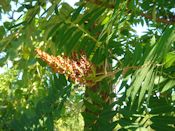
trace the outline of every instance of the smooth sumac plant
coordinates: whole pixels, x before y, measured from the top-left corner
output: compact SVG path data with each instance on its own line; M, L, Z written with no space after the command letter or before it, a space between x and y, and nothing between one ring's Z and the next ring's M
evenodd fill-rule
M174 131L175 107L174 73L175 45L175 21L174 0L165 1L121 0L80 0L73 6L61 0L0 0L0 70L4 71L0 76L0 128L3 130L65 130L105 131L120 130L170 130ZM145 27L145 32L137 33Z

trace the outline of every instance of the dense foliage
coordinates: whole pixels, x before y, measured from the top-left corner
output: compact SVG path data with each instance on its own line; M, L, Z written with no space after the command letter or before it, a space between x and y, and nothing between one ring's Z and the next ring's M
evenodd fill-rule
M102 131L119 130L146 130L171 131L175 130L174 120L175 120L175 60L175 0L145 0L113 0L109 1L105 0L81 0L73 7L66 3L60 0L0 0L0 65L4 72L0 74L0 130L13 130L17 131L24 130L76 130L98 130ZM139 25L146 26L148 30L141 35L137 35L134 27ZM72 54L78 54L75 59ZM5 21L5 16L10 18ZM86 64L88 68L82 66ZM36 48L40 51L38 54ZM85 72L86 69L91 72Z

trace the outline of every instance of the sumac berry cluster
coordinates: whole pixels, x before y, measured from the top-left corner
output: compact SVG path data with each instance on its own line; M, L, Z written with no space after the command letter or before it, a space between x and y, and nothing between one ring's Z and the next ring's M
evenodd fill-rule
M72 80L73 82L86 85L91 85L93 80L87 79L93 72L93 68L94 69L93 65L87 58L85 54L81 52L80 54L79 54L75 52L69 57L63 54L56 57L45 52L39 49L35 49L36 52L40 58L44 61L52 68L54 72L57 72L61 74L65 74L68 78Z

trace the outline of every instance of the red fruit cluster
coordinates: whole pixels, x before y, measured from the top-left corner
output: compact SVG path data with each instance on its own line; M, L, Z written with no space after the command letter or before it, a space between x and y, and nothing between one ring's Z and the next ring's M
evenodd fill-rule
M93 70L93 66L92 64L87 58L85 54L81 53L78 56L78 54L74 52L71 57L65 56L66 55L61 55L56 57L52 55L50 55L43 51L39 49L35 49L36 52L40 58L44 61L56 72L61 73L59 74L64 74L70 79L74 82L77 83L87 85L91 84L91 81L86 79L91 74L93 73L92 68Z

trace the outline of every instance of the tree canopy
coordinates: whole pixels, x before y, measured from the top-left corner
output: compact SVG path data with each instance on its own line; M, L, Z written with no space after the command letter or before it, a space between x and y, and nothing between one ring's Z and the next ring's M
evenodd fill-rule
M4 72L0 74L0 129L17 131L26 130L42 130L46 131L59 130L73 130L77 131L82 130L102 131L123 130L142 130L175 131L175 81L175 0L149 0L145 1L141 0L80 0L73 7L62 0L0 0L0 65ZM137 35L135 25L138 30L138 25L142 26L146 25L147 29L142 35ZM6 21L4 15L9 18Z

